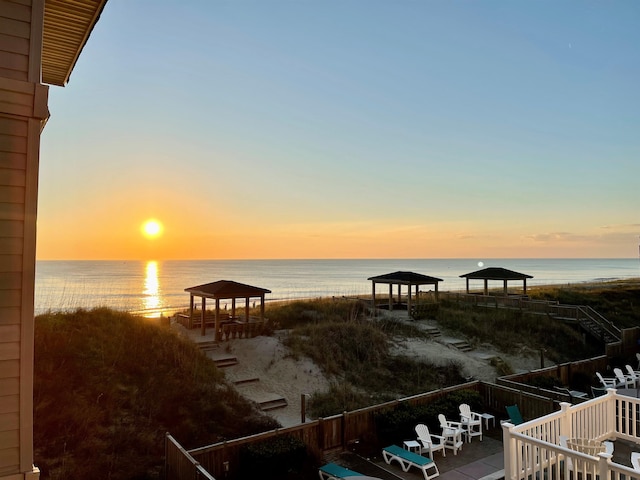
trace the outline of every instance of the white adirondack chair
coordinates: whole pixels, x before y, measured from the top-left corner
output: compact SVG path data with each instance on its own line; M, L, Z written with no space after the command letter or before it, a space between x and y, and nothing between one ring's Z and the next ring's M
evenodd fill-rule
M445 443L445 437L439 435L431 434L427 426L423 424L418 424L415 428L418 443L421 445L421 449L420 453L427 451L429 452L429 456L433 461L434 457L433 454L436 451L441 451L444 457L446 456Z
M471 442L472 437L479 436L481 442L483 437L482 426L482 417L480 414L473 412L468 404L462 404L459 406L460 416L460 422L463 426L465 430L465 434L469 443Z

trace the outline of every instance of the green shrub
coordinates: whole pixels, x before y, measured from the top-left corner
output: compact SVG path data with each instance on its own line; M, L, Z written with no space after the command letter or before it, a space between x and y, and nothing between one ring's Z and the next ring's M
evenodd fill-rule
M434 434L441 431L438 418L438 414L444 414L448 420L460 421L459 405L463 403L469 404L472 411L479 412L484 409L481 396L478 392L471 390L458 390L431 402L420 405L411 405L405 402L390 410L377 413L375 419L379 442L383 444L399 444L408 438L415 438L415 426L419 423L425 423Z
M293 474L302 472L307 455L305 444L301 440L289 435L282 435L262 441L244 445L241 449L240 455L241 463L241 478L281 479Z

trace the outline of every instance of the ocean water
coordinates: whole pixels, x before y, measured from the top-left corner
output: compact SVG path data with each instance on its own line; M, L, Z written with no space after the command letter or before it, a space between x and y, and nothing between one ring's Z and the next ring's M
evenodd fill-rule
M189 307L189 296L183 289L219 280L232 280L272 290L267 296L266 301L337 296L351 296L371 294L371 283L367 278L397 271L410 271L443 279L439 286L439 291L461 291L465 289L465 280L459 276L487 267L502 267L534 276L526 285L568 284L640 277L640 261L636 259L491 259L482 261L471 259L344 259L338 260L222 260L146 261L38 261L36 267L35 300L36 313L106 306L120 310L155 313ZM490 287L501 288L502 282L490 283ZM472 288L482 288L481 284L471 283Z

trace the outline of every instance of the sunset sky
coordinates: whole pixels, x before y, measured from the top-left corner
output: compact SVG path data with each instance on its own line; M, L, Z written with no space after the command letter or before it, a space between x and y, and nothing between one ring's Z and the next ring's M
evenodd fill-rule
M50 119L42 134L39 193L38 259L412 258L637 257L640 225L640 1L554 1L268 0L109 0L65 88L50 87ZM149 235L142 226L150 218L162 224Z

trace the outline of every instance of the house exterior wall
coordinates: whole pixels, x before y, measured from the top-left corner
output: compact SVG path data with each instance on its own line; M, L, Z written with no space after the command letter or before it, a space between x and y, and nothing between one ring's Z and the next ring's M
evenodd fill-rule
M48 87L40 85L44 0L0 0L0 480L34 479L40 475L33 465L33 352L34 318L35 249L36 218L40 133L48 115L47 104Z

